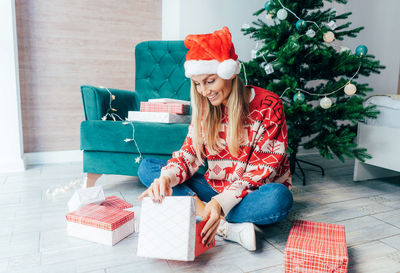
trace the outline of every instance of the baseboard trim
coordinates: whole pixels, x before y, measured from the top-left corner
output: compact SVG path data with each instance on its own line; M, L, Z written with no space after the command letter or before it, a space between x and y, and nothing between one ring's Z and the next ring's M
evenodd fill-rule
M48 164L60 163L75 162L79 162L83 161L83 152L80 150L70 150L68 151L61 151L43 152L25 153L24 156L25 165Z
M0 173L1 173L20 172L25 170L24 160L23 162L22 158L17 158L16 160L12 161L0 161Z

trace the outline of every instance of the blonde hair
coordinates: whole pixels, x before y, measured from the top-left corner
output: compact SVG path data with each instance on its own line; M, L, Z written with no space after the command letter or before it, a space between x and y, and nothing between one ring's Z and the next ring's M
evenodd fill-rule
M197 158L203 163L202 157L205 156L204 144L210 153L216 155L224 146L219 139L218 133L221 129L222 124L223 112L222 105L213 106L206 97L202 96L197 90L195 84L191 80L191 91L192 117L192 139ZM237 75L232 81L231 91L228 97L226 106L228 110L228 114L229 120L227 130L227 137L226 141L230 152L234 157L238 157L241 143L243 139L243 126L249 113L249 102L250 93Z

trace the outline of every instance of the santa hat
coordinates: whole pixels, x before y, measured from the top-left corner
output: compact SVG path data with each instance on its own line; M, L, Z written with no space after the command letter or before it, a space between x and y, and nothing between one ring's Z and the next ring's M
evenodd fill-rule
M240 73L240 63L237 61L238 57L236 54L231 38L231 33L227 27L224 27L220 30L214 31L214 33L193 35L188 35L185 39L184 44L189 49L186 56L186 61L184 64L186 77L190 78L194 75L205 74L218 74L218 76L224 79L229 79L234 75Z

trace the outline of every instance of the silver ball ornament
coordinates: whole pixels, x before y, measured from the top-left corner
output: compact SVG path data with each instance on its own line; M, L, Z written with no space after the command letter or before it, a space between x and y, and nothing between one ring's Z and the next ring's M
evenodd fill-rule
M320 102L320 106L324 109L328 109L332 106L332 102L331 99L327 98L329 97L325 97L321 99Z
M356 86L354 84L350 83L346 84L346 85L344 89L345 94L349 96L351 96L355 94L357 90Z
M280 20L285 20L287 18L288 14L286 10L284 9L279 9L277 13L277 18Z
M316 34L314 30L313 29L309 29L306 31L306 35L311 38L313 38L315 35Z
M323 34L323 40L328 43L331 43L335 38L335 36L333 32L329 31Z

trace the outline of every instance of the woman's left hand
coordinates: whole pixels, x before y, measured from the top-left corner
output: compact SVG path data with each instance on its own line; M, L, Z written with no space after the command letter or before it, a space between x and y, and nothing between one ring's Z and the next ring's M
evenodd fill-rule
M215 236L219 225L221 214L222 216L222 209L220 205L215 199L211 199L206 205L204 209L203 218L204 219L208 219L201 233L202 239L202 243L207 246L211 243Z

